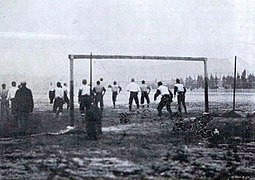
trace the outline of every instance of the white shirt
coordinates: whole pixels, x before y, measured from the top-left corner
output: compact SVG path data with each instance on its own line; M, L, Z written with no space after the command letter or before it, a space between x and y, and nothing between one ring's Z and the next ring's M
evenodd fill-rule
M119 86L117 85L112 85L111 88L112 88L112 92L118 92Z
M1 99L7 99L8 95L8 90L6 89L2 89L1 92Z
M127 87L127 91L134 92L140 92L140 88L139 85L134 82L130 82L132 83L129 83Z
M143 92L147 92L149 88L148 85L144 84L142 84L141 87L141 91Z
M55 89L56 88L52 85L49 86L49 91L54 91Z
M61 87L63 88L64 92L68 93L68 87L66 86Z
M169 88L163 85L159 86L157 89L161 92L159 93L163 96L164 95L169 95Z
M12 87L8 90L8 94L7 97L9 100L15 97L16 91L19 89L16 87Z
M177 87L177 92L184 92L184 85L182 84L175 84L175 87Z
M95 92L96 93L101 93L106 90L105 89L104 87L100 85L96 85L93 89Z
M82 87L81 85L79 89L81 92L81 96L85 95L87 95L85 94L90 95L90 86L86 85L82 85Z
M62 98L64 97L64 92L63 88L57 87L55 89L55 98L59 98L57 97Z

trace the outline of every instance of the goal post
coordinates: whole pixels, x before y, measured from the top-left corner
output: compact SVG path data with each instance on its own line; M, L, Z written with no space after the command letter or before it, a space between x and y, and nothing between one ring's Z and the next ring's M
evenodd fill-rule
M209 113L209 109L208 90L208 81L207 62L207 58L203 57L184 57L164 56L139 56L119 55L92 55L92 53L89 55L79 55L69 54L68 57L70 61L70 125L74 127L74 74L73 70L74 66L74 60L77 59L89 59L90 61L90 86L92 89L92 63L93 59L112 59L119 60L117 59L131 60L129 59L136 60L146 60L175 61L197 61L204 62L204 91L205 109L205 113Z

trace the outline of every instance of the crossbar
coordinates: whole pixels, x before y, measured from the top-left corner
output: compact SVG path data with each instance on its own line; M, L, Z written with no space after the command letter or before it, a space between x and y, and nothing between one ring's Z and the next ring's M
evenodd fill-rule
M148 60L171 60L178 61L176 60L185 61L206 61L207 59L208 58L200 57L183 57L165 56L137 56L119 55L74 55L70 54L69 57L69 59L103 59L132 59L137 60L141 59Z

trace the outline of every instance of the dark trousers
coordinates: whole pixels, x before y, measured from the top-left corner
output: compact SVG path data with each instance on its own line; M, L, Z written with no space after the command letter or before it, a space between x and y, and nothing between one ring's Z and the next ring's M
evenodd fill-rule
M17 111L16 113L17 105L15 98L11 98L13 99L10 99L11 103L11 113L12 115L16 115Z
M53 112L58 114L62 112L63 111L63 107L64 101L62 98L57 97L57 99L56 97L53 105Z
M172 100L171 101L170 95L163 95L160 102L159 103L158 107L157 108L158 112L158 116L161 116L162 114L162 110L164 106L166 106L168 113L169 111L170 116L172 116L171 104Z
M104 107L103 98L102 94L96 94L95 99L95 103L96 107L99 107L98 104L100 104L100 109L103 110Z
M70 106L70 102L66 92L64 92L64 101L67 105L67 110Z
M89 138L89 139L93 139L95 140L97 139L99 134L102 134L102 114L101 110L97 107L96 106L92 106L88 111L87 109L86 120L86 131Z
M145 98L149 107L150 100L149 97L148 92L142 92L141 95L141 101L142 107L144 103L144 100Z
M112 92L112 98L114 109L115 107L115 103L117 98L118 92Z
M49 91L49 94L50 104L52 104L54 99L55 94L54 91Z
M134 99L137 106L137 109L139 109L139 103L138 96L138 92L130 92L129 103L129 110L132 110L132 106L133 100Z
M178 105L178 110L181 114L181 105L183 105L185 113L187 113L185 101L185 94L183 93L178 93L177 97Z
M87 111L89 109L90 109L92 101L92 98L88 95L83 95L82 97L81 95L80 102L80 113L83 114L85 113L85 107Z
M1 102L1 117L2 121L5 115L6 117L6 119L9 120L9 108L8 110L9 106L9 101L6 99L2 99Z
M28 128L29 112L18 111L17 114L17 121L18 119L20 126L21 124L21 131L24 133L26 133Z

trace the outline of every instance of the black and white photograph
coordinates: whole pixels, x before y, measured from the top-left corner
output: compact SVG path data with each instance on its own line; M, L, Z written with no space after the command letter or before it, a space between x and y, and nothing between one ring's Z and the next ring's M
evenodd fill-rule
M84 180L88 179L111 180L139 180L143 179L154 180L168 179L193 180L255 180L255 1L249 0L73 0L0 0L0 7L0 114L0 180Z

